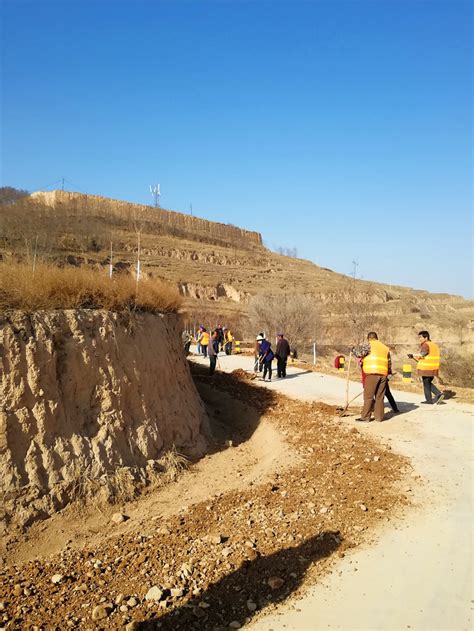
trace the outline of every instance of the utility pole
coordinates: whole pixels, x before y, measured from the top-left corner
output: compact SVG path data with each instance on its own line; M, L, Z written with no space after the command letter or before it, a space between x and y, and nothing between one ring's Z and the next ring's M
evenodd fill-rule
M190 205L190 215L193 216L193 206L191 202Z
M357 275L357 268L359 265L359 263L355 260L352 261L353 267L353 271L352 275L354 280L356 279Z
M62 189L60 190L64 191L64 187L65 179L63 176L62 181Z

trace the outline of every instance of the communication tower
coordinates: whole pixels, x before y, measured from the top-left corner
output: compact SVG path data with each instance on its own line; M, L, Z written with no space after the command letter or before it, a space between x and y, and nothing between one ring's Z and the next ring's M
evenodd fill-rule
M154 185L150 185L150 187L149 188L154 200L154 205L155 209L160 207L159 200L161 194L160 189L160 184L156 184Z

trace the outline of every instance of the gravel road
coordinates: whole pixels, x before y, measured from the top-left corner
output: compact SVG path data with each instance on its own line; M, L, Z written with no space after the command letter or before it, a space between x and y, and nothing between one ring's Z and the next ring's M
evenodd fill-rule
M412 491L415 497L415 505L400 522L393 522L381 533L377 543L369 548L359 548L338 563L336 570L321 583L308 589L303 599L283 602L275 613L255 619L248 627L255 631L338 629L391 630L399 629L432 630L467 630L472 628L473 594L473 473L472 464L473 442L473 423L472 406L451 401L435 406L419 405L423 398L421 394L393 391L402 414L394 416L387 412L385 423L355 424L353 415L345 418L347 422L391 445L394 450L410 458L414 469ZM287 378L259 385L302 400L317 400L332 404L344 404L346 383L344 379L289 367ZM252 358L244 355L224 356L219 357L219 369L229 371L239 368L252 370ZM350 383L350 397L361 391L360 384ZM206 362L201 358L193 358L200 363Z

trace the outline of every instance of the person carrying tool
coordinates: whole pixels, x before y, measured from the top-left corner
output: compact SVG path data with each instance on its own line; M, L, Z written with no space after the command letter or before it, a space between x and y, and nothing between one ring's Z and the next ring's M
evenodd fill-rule
M209 374L213 375L215 371L216 365L219 349L219 334L217 330L214 330L210 339L208 347L208 354L210 362L210 367Z
M389 380L392 373L390 368L389 374L387 375L387 379L385 391L385 396L394 414L399 414L400 411L391 391L389 385ZM359 359L359 363L361 370L361 379L363 388L365 384L366 374L363 369L362 362L363 364L363 359Z
M287 359L290 354L290 346L288 342L284 337L284 333L277 333L277 343L275 351L275 356L277 360L277 374L278 378L285 378L286 376Z
M261 365L263 365L263 381L265 381L268 372L268 381L271 381L272 373L272 363L274 356L274 354L271 348L271 343L267 339L263 339L260 344L260 351L259 360Z
M262 370L262 366L260 362L260 348L261 342L265 339L265 335L262 331L262 333L257 334L254 349L254 372L256 373L261 371Z
M424 330L419 332L418 337L420 345L420 351L419 355L408 354L408 357L417 361L417 368L418 374L422 377L424 390L425 400L420 403L424 404L438 404L444 398L444 394L432 383L435 376L439 376L440 358L440 350L438 345L430 340L430 336L428 331Z
M369 332L367 337L368 343L356 348L351 349L353 354L357 357L362 359L362 368L365 374L364 393L364 403L360 418L355 419L358 422L370 422L373 410L375 420L381 422L384 420L384 400L387 378L391 368L391 361L389 348L379 341L376 332Z

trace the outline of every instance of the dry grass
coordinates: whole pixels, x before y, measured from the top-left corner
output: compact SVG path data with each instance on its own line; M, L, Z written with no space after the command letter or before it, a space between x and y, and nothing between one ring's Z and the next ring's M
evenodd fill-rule
M170 450L163 455L158 461L163 469L163 474L165 482L171 482L176 480L179 476L181 472L189 468L190 462L187 457L177 451L175 445L173 445Z
M133 277L122 274L115 274L111 280L105 270L96 270L88 268L59 268L52 265L38 264L34 272L29 264L18 263L0 263L0 311L15 309L30 311L42 309L60 309L83 308L107 309L112 311L133 310L160 313L177 312L181 305L181 298L176 287L159 280L140 279L138 285Z

